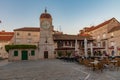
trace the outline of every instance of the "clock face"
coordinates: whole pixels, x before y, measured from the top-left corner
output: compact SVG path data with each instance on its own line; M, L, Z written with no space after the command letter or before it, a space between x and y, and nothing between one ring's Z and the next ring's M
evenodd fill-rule
M42 24L42 28L47 29L51 26L50 25L49 21L43 21Z

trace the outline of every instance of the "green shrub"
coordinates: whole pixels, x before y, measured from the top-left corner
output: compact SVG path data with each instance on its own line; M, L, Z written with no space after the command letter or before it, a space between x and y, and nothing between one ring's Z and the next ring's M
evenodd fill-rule
M71 52L67 52L66 54L69 58L71 56Z
M7 52L12 49L36 49L37 48L36 45L5 45L5 49Z
M59 58L60 57L62 56L62 52L60 51L57 52Z

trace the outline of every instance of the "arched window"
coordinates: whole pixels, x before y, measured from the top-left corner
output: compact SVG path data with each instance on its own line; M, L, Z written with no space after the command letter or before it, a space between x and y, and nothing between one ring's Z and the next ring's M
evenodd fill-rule
M101 45L99 41L98 43L98 47L102 46Z

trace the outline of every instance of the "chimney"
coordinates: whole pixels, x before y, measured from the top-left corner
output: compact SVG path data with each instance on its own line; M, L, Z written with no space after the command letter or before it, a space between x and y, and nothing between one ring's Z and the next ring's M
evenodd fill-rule
M2 32L5 32L5 30L2 30Z

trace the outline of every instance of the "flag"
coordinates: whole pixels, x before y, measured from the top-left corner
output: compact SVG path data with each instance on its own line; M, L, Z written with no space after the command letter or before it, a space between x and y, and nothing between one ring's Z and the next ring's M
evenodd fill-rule
M0 22L1 23L2 23L1 19Z

